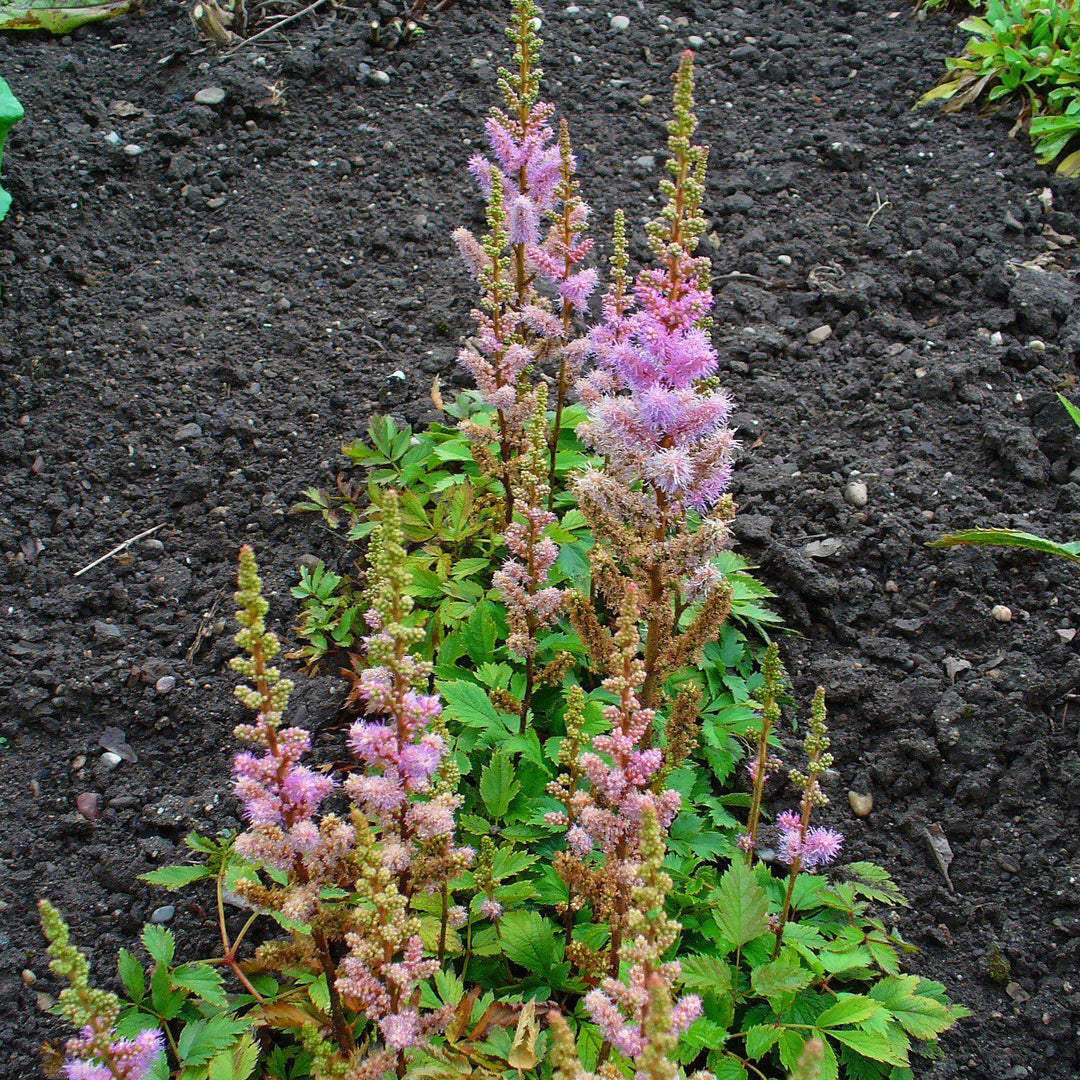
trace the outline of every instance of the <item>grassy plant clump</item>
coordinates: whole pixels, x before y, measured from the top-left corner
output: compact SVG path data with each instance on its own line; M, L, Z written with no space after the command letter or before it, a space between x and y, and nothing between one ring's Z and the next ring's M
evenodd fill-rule
M815 695L798 754L784 766L780 733L789 697L763 589L728 549L734 506L727 491L736 448L709 332L710 265L695 249L703 228L707 149L696 143L692 57L679 60L659 213L647 228L649 264L631 272L624 217L616 217L610 276L596 314L588 300L599 288L568 129L542 100L532 0L515 0L510 67L499 74L504 103L487 120L490 153L469 163L487 205L485 234L455 236L476 285L475 332L459 356L477 389L442 407L445 419L417 432L380 417L346 453L367 472L366 486L307 494L306 505L362 546L356 577L320 568L302 576L304 660L347 659L354 717L333 764L316 765L310 732L288 722L289 691L251 548L241 550L237 600L237 697L252 719L238 726L232 785L245 825L237 835L189 838L192 860L145 876L161 887L213 890L219 955L177 965L170 932L150 926L142 938L151 963L126 951L119 960L126 1001L89 991L85 963L65 950L56 970L77 988L60 1006L85 1031L68 1045L68 1076L85 1080L447 1080L494 1077L758 1080L907 1080L961 1015L941 986L900 969L907 946L882 912L905 903L885 870L865 862L839 863L844 838L821 820L832 761L823 691ZM66 932L45 908L46 934L67 951Z
M1018 110L1013 133L1026 128L1042 164L1057 163L1058 172L1066 176L1080 175L1080 7L1072 0L988 0L984 14L968 16L959 26L972 35L961 56L947 60L947 71L939 84L920 98L920 105L939 100L950 113L979 103L989 111L1016 104Z

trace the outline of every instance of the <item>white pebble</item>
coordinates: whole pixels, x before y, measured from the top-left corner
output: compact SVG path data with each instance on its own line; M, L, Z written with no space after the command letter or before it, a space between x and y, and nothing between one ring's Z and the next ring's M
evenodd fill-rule
M609 23L611 30L620 31L627 29L630 25L630 20L627 16L621 15L616 15L611 18Z
M206 106L215 106L220 104L224 101L226 94L225 90L219 87L207 87L197 91L194 96L194 101L198 104Z
M816 328L808 333L807 340L811 345L817 345L822 343L829 339L832 335L833 331L830 325L826 324Z
M1045 342L1039 339L1031 339L1028 344L1028 348L1034 352L1045 352L1047 347Z
M1012 612L1010 608L1002 604L998 604L993 607L991 611L991 617L996 621L1000 623L1009 623L1012 619Z
M787 266L791 266L793 261L791 256L786 254L782 254L777 256L777 261L782 265Z
M136 144L128 144L123 147L123 153L130 158L136 158L142 154L142 148Z
M859 508L865 507L868 503L868 488L866 484L860 481L851 481L847 485L844 491L844 498L852 507Z
M687 45L692 49L699 50L704 47L705 43L704 39L702 37L695 35L690 35L687 39Z
M107 770L111 771L120 765L123 760L121 756L111 751L106 751L101 755L100 760Z
M994 331L990 336L989 340L991 345L996 346L1001 346L1003 343L1003 334L999 331Z

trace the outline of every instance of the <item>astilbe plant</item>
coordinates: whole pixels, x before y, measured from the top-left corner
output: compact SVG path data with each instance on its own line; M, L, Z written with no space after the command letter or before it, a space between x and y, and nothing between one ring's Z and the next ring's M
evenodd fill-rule
M801 794L798 807L767 823L764 785L777 772L783 676L776 645L766 649L759 674L737 626L725 625L743 579L730 573L731 401L717 386L708 260L697 256L707 151L696 144L691 57L679 59L661 213L647 228L653 263L631 278L624 215L616 214L611 275L598 320L588 309L597 281L567 128L541 100L534 4L514 0L512 70L499 71L504 105L487 120L490 153L469 165L487 195L487 235L456 239L481 288L476 337L460 355L480 394L445 408L460 424L414 433L386 421L369 455L371 510L357 513L355 538L370 535L365 577L335 611L354 645L348 761L313 766L311 732L285 722L291 684L274 665L278 653L251 548L240 551L238 697L254 718L239 726L233 781L245 823L239 836L190 840L208 865L160 868L146 878L168 887L214 879L224 955L173 968L171 935L156 926L141 939L155 962L148 993L139 961L122 953L120 973L132 1004L87 987L87 970L53 909L41 908L56 971L70 980L59 1007L82 1032L68 1044L68 1080L143 1080L170 1068L172 1080L386 1080L487 1080L516 1071L520 1080L675 1080L704 1066L722 1080L770 1080L792 1072L802 1080L894 1080L961 1015L938 985L899 971L900 938L871 908L904 902L884 871L862 862L829 872L843 838L812 820L830 762L823 696L815 697L805 740L807 766L786 776ZM237 950L261 914L280 926L243 959ZM731 780L744 756L753 786L745 825L731 811L747 801ZM226 889L252 909L239 934L227 932ZM565 397L589 357L595 367L577 382L583 406ZM780 857L762 861L765 834Z
M148 1080L152 1068L164 1052L164 1038L159 1030L148 1028L129 1039L117 1036L115 1026L121 1011L121 1003L115 994L90 986L88 961L71 942L69 928L59 913L48 901L42 900L38 905L42 929L49 943L50 969L69 983L58 997L57 1012L80 1033L67 1041L63 1074L66 1080Z

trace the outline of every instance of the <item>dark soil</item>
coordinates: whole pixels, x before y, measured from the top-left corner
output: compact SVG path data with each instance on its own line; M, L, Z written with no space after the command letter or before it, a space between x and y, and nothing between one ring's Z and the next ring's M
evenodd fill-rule
M246 49L224 63L196 44L182 4L153 4L151 14L57 40L0 40L0 70L28 111L9 139L4 181L16 203L0 231L3 281L0 537L6 557L2 582L0 823L0 1073L13 1080L37 1076L37 1043L58 1030L38 1009L34 991L51 990L31 903L45 894L68 913L101 978L164 896L134 878L177 855L183 831L236 825L227 776L232 744L230 597L237 545L256 544L286 633L296 608L288 592L303 554L347 562L345 544L288 508L307 484L332 485L340 448L377 409L422 419L433 375L454 385L454 342L466 328L472 290L457 267L448 232L479 212L464 166L493 95L503 4L461 2L422 43L399 54L370 56L361 22L295 26L290 48ZM716 334L747 450L737 477L738 536L798 632L785 646L801 694L820 681L830 690L839 773L830 814L847 832L850 852L888 865L913 904L900 925L920 951L910 962L973 1009L926 1077L1076 1077L1080 1012L1077 683L1080 608L1073 567L1005 552L939 552L924 545L942 532L979 523L1027 525L1064 540L1078 531L1080 447L1052 392L1073 385L1080 348L1074 246L1052 251L1048 238L1080 235L1080 196L1036 165L1025 143L1006 139L1008 120L910 111L961 39L944 17L923 22L855 0L747 0L744 9L705 3L578 3L581 14L546 9L548 91L569 118L599 230L623 204L638 227L656 183L669 74L688 35L702 35L698 81L704 137L714 148L709 184L715 264L720 278ZM325 730L339 709L336 679L299 681L296 720ZM109 771L99 758L106 729L121 728L137 758ZM952 846L951 889L933 860L924 829L938 823ZM73 573L126 538L160 524L153 536L76 579ZM172 924L188 939L205 924L196 906L181 898ZM847 788L874 795L871 817L857 821L847 807ZM93 825L75 810L76 795L97 793L102 815ZM228 91L222 106L196 106L192 94L212 85ZM386 87L356 78L361 62L391 73ZM869 487L865 508L844 501L854 476ZM628 14L630 30L611 32L608 14ZM833 336L813 346L806 334L827 323ZM838 540L826 558L806 544Z

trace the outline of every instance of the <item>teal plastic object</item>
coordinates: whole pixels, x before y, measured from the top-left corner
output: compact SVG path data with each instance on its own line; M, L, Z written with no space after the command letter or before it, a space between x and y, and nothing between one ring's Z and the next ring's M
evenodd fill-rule
M9 130L14 123L23 118L24 110L21 104L15 97L4 79L0 77L0 163L2 163L4 145ZM4 219L11 204L11 197L0 185L0 222Z

